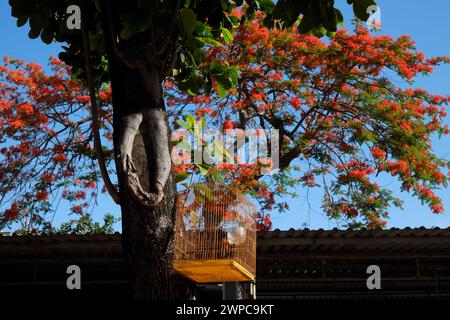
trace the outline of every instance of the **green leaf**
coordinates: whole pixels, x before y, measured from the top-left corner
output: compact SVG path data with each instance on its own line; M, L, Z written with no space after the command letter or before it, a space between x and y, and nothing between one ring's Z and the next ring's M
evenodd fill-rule
M232 88L232 83L230 79L229 79L227 75L216 75L218 76L214 76L214 78L218 83L219 84L226 90L228 90Z
M257 1L259 5L263 10L266 14L271 14L273 11L275 7L275 3L271 0L257 0Z
M238 84L238 79L239 73L237 68L232 67L228 69L230 76L232 85L235 86Z
M335 9L337 20L338 25L342 27L344 26L344 18L340 10L339 9Z
M188 114L186 118L186 120L188 124L191 127L189 128L194 128L196 120L195 117L194 117L190 114Z
M225 98L227 94L227 90L219 83L217 85L217 91L218 95L222 98Z
M44 29L41 34L41 39L44 43L48 44L52 43L53 39L53 32L49 31L45 29Z
M225 44L229 44L234 38L234 37L230 31L226 28L221 28L221 33L224 39Z
M19 17L17 20L17 26L20 27L26 24L28 20L28 17L24 16L26 17Z
M275 19L284 21L287 26L291 26L298 18L301 13L309 6L311 6L310 1L286 0L277 1L272 13ZM311 16L309 14L305 16Z
M178 120L178 123L186 129L189 130L191 129L189 125L190 124L188 124L182 120Z
M313 35L319 38L323 37L326 33L327 35L327 29L321 25L320 26L313 29L312 31Z
M30 4L30 2L29 1L19 0L9 0L9 4L11 7L11 14L12 16L17 18L22 17L29 14Z
M203 195L210 201L213 200L213 193L209 187L205 184L196 184L194 187L194 191L198 194Z
M232 162L230 163L234 163L234 159L233 158L228 152L222 145L221 143L220 143L216 140L213 141L213 142L215 146L221 154L227 158Z
M183 172L178 174L175 176L176 183L178 183L183 181L189 177L190 175L191 174L187 172Z
M194 137L200 141L201 141L202 135L202 128L203 126L201 122L199 121L197 121L194 126L193 129L193 131Z
M299 32L304 34L309 32L318 25L318 21L315 19L314 15L310 10L309 14L304 15L301 19L298 29Z
M186 117L186 119L190 126L193 127L195 124L196 119L195 118L193 115L189 114Z
M330 32L336 32L337 30L337 25L338 21L336 12L331 2L319 2L319 7L321 20L321 24Z
M208 167L206 165L202 164L196 164L195 166L199 169L201 177L202 176L207 176L208 174Z
M209 70L211 74L215 76L222 75L224 74L225 70L224 66L217 60L213 60L210 65L210 66Z
M223 10L226 11L228 8L227 0L220 0L220 3Z
M145 31L149 27L152 22L151 16L147 10L140 9L138 10L134 10L130 12L123 14L120 19L124 27L120 34L120 37L125 40L128 39L135 34Z
M191 146L188 140L184 139L180 139L180 140L172 142L172 145L177 146L179 148L186 150L191 150Z
M367 11L368 7L372 5L376 5L375 1L373 0L354 0L353 3L353 9L355 16L361 20L366 21L367 21L370 15Z
M105 38L102 31L98 28L98 30L92 31L89 32L89 37L90 47L92 51L96 50L101 52L105 46Z
M216 46L221 46L222 44L221 42L211 37L195 37L195 39L199 41L205 45Z
M100 1L102 0L94 0L94 3L96 8L98 12L101 12L101 6Z
M191 36L196 26L196 15L192 9L189 9L183 8L181 12L179 17L183 28L184 33L189 36Z
M206 127L207 123L205 118L202 118L201 121L202 125L202 129L203 131Z
M35 12L30 16L29 21L30 27L33 29L37 29L41 28L42 29L46 23L48 19L43 12L39 11L38 11L36 12Z
M38 38L40 35L42 29L38 28L39 29L30 29L30 31L28 33L29 38L34 39Z

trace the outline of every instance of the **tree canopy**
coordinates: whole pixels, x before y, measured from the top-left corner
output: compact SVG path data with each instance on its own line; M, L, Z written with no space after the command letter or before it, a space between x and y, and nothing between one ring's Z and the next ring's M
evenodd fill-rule
M324 192L322 208L329 218L342 219L351 227L379 228L385 226L389 207L403 205L391 190L379 186L380 178L391 176L398 178L402 191L409 192L428 205L435 214L444 211L441 201L432 190L447 185L449 162L438 157L433 150L431 139L448 134L448 126L443 122L446 115L445 106L450 102L450 96L435 95L413 85L416 76L431 74L436 65L450 62L447 57L426 58L415 48L414 43L407 35L394 40L391 36L375 36L359 24L354 35L340 29L328 44L310 35L299 34L293 29L269 29L263 25L264 15L260 14L259 18L246 22L238 28L234 40L227 45L212 48L206 52L207 60L198 68L221 70L222 66L232 65L238 67L237 85L227 94L216 93L204 96L183 95L177 87L168 82L168 106L173 113L176 127L178 118L194 112L197 117L205 117L209 128L278 130L280 137L280 173L260 179L261 164L235 166L227 164L209 168L210 172L254 195L262 205L262 209L284 208L286 203L275 203L275 196L290 196L293 187L300 185L307 188L321 187ZM406 80L407 88L396 86L395 77ZM196 169L192 164L181 164L177 170Z
M2 141L0 179L1 206L8 204L9 208L3 211L0 226L4 227L14 221L21 221L23 230L42 229L43 223L49 221L61 198L73 202L72 213L77 214L87 213L94 203L88 199L100 192L97 182L101 178L97 173L96 157L92 143L93 136L89 106L89 96L86 88L71 80L69 67L58 59L50 58L51 74L46 74L40 65L6 57L0 68L0 141ZM104 87L98 95L102 133L106 141L111 140L111 89ZM105 155L109 162L112 156L111 151L105 149Z
M378 178L389 175L399 178L404 191L410 192L429 205L435 214L443 211L441 201L431 190L447 184L449 163L433 154L431 137L448 134L448 127L442 122L449 97L435 95L412 85L416 76L431 74L436 65L450 62L446 57L428 58L416 50L410 37L373 36L361 26L352 34L340 29L328 44L310 35L300 34L291 29L270 29L264 26L265 15L257 14L255 18L244 23L235 30L229 43L205 50L205 61L197 66L199 71L208 70L218 75L229 66L237 66L236 86L227 92L214 91L210 94L193 95L185 92L171 78L164 82L170 125L174 131L190 116L206 123L205 129L232 130L280 130L280 172L262 178L260 169L269 163L244 164L235 158L235 164L198 165L177 163L174 169L184 184L193 173L198 180L216 179L238 187L261 203L261 224L270 228L270 219L265 215L273 208L285 209L286 203L276 201L277 196L290 196L296 186L324 189L323 208L330 218L341 219L353 227L379 228L385 225L389 206L402 205L392 192L377 185ZM99 176L93 152L87 89L73 80L69 66L56 59L50 59L54 73L46 74L39 65L7 58L0 70L0 139L9 143L1 151L0 187L1 205L9 205L0 222L5 226L20 219L39 229L47 219L52 200L59 195L73 203L72 212L80 214L86 212L90 197L95 197L99 191ZM98 92L101 135L111 140L111 88L104 85ZM410 83L410 88L400 88L390 79L396 75ZM111 144L103 152L109 162L112 158ZM191 157L180 145L175 145L181 153L174 156ZM109 172L114 173L114 166L108 162ZM176 131L173 140L177 143Z
M26 0L9 0L12 10L12 15L17 18L17 26L24 26L28 21L30 38L41 38L43 42L50 43L54 40L68 44L60 54L60 59L70 66L74 76L85 78L82 36L80 30L71 30L67 28L67 21L72 14L67 10L70 5L79 5L85 15L97 84L108 81L109 75L107 52L108 45L113 45L123 60L129 63L144 61L172 74L172 67L178 87L185 91L196 93L203 89L207 91L211 90L213 80L217 82L220 89L227 90L234 86L235 70L231 68L226 70L220 75L212 73L207 69L201 71L196 67L205 61L205 48L229 42L232 38L232 30L248 19L253 19L256 11L262 11L267 13L263 23L267 26L290 27L295 25L299 32L312 34L320 37L326 34L332 36L343 22L342 14L334 5L334 0L316 1L279 0L275 3L271 0L173 0L157 1L147 0L113 1L100 0L90 1L67 1L39 0L31 2ZM369 8L376 3L372 0L346 0L352 5L356 17L365 21L369 16ZM111 25L115 35L103 34L102 23ZM245 7L245 14L238 16L229 14Z

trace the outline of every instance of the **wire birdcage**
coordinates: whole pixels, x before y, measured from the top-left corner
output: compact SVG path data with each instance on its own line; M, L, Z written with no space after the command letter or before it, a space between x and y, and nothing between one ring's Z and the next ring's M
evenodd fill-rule
M178 193L175 233L175 246L174 269L186 277L198 283L213 283L231 281L251 281L255 279L256 259L256 220L257 208L237 188L221 184L208 184L196 184L191 188Z

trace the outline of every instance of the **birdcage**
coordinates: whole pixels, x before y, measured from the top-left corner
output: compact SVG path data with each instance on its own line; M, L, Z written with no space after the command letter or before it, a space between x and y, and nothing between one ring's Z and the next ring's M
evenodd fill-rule
M256 207L236 188L221 184L196 184L192 188L180 192L177 201L177 210L175 232L175 244L174 269L186 277L198 283L213 283L231 281L250 281L255 279L256 257Z

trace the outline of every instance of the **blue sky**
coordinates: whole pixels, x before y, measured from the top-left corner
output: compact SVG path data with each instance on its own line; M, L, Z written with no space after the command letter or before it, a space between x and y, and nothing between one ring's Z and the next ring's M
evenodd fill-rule
M380 33L396 37L406 34L411 36L416 42L417 48L427 56L440 55L450 55L450 20L448 16L450 9L450 0L431 0L427 2L420 0L401 1L397 0L378 0L377 2L381 10L381 22L383 27ZM27 35L28 27L17 29L15 19L10 16L10 9L7 1L3 0L0 4L0 27L2 38L0 45L0 58L7 55L46 65L49 55L56 55L60 50L60 45L56 44L46 45L39 40L30 40ZM422 226L430 227L434 226L445 227L450 226L450 188L436 192L443 198L446 211L443 215L433 215L428 208L409 195L400 193L398 184L395 179L381 181L395 191L397 195L405 201L404 210L394 208L390 210L391 218L388 225L391 227ZM274 228L286 229L291 228L301 228L305 224L311 229L336 227L336 223L328 221L320 211L321 193L313 189L309 193L309 207L306 198L306 189L297 189L299 197L288 201L291 207L290 211L280 214L272 213ZM431 77L426 77L418 79L415 86L424 88L436 94L450 94L450 65L438 67ZM107 212L119 214L119 208L106 197L100 197L95 217L100 218ZM441 140L435 140L434 145L436 153L441 156L450 157L450 137L446 136ZM351 29L351 21L353 14L350 7L345 0L336 0L336 6L342 10L345 20L345 25ZM65 208L61 208L54 220L57 223L67 218ZM446 123L450 123L450 117L447 117ZM403 82L397 85L404 86Z

